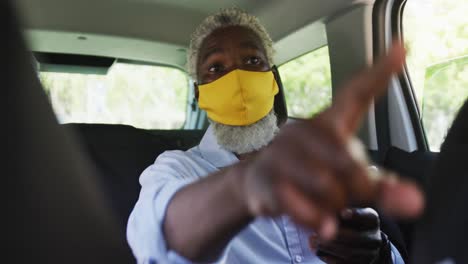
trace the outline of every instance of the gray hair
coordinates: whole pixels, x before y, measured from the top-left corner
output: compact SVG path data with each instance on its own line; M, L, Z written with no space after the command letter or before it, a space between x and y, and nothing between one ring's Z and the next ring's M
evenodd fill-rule
M256 17L245 12L237 8L226 8L228 9L223 9L219 12L206 18L197 28L192 35L189 48L187 55L187 69L190 76L195 80L197 80L197 67L199 52L204 39L217 29L232 26L241 26L251 30L260 38L264 48L265 48L268 64L273 65L273 54L274 56L273 42L263 25L262 26Z

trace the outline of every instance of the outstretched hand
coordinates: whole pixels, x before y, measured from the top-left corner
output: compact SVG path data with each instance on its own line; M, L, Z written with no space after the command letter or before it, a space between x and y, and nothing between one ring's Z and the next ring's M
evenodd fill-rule
M387 55L383 57L372 67L358 74L343 86L339 91L332 106L310 120L299 121L285 126L271 144L263 150L252 160L242 164L243 178L242 196L249 211L252 216L274 216L287 213L296 221L317 231L321 239L330 239L335 236L338 221L336 217L345 207L364 207L370 205L378 207L390 215L401 217L414 217L420 214L424 205L423 195L416 185L406 180L396 177L371 177L365 163L355 158L349 148L349 144L374 98L378 98L386 91L390 78L402 70L406 52L401 44L395 43Z

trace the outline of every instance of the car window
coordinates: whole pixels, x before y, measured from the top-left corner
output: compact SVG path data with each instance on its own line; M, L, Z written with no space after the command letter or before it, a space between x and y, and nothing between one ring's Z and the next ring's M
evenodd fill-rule
M177 129L182 127L185 121L188 91L188 80L186 74L177 69L167 67L147 65L120 63L114 63L106 74L69 73L65 72L39 72L39 77L49 98L58 120L61 123L88 123L121 124L131 125L138 128L149 129Z
M423 124L431 151L438 151L457 112L468 96L468 1L464 0L408 0L404 11L403 24L405 43L408 51L407 60L407 66L414 91L417 97Z
M328 46L324 46L299 57L280 66L279 70L283 84L289 116L297 118L308 118L323 110L331 104L332 95L330 63L329 59Z

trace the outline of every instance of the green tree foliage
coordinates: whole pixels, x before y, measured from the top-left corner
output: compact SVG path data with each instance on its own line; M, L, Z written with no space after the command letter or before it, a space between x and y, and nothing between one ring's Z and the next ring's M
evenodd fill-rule
M468 51L468 1L464 0L408 0L404 11L403 24L405 43L408 49L407 64L413 86L417 96L422 115L422 120L431 149L438 151L448 129L461 105L468 97L468 65L467 61Z
M423 124L427 132L428 140L433 149L439 148L453 119L465 100L468 98L468 56L467 56L447 62L435 65L427 68L425 77L424 96L422 104Z
M331 75L328 51L328 47L326 46L313 51L282 65L279 69L284 87L289 116L300 118L308 118L321 111L330 105L332 96L331 83Z
M81 74L72 73L40 72L39 77L49 97L57 117L61 123L97 123L126 124L141 128L152 129L178 129L184 124L186 112L188 89L188 80L185 74L179 70L165 67L117 63L112 66L107 75Z

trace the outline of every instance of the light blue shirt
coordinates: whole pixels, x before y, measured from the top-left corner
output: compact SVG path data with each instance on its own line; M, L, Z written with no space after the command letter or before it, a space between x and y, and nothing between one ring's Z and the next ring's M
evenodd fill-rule
M176 252L167 248L162 226L168 205L175 193L183 187L225 167L238 162L237 157L232 153L220 148L210 126L205 134L199 145L187 151L167 151L160 155L153 164L144 171L140 177L141 191L139 198L129 218L127 229L127 239L138 263L192 263ZM275 218L257 218L232 239L216 263L312 263L323 263L309 247L308 238L313 232L295 224L287 215ZM398 251L392 246L393 263L404 263Z

